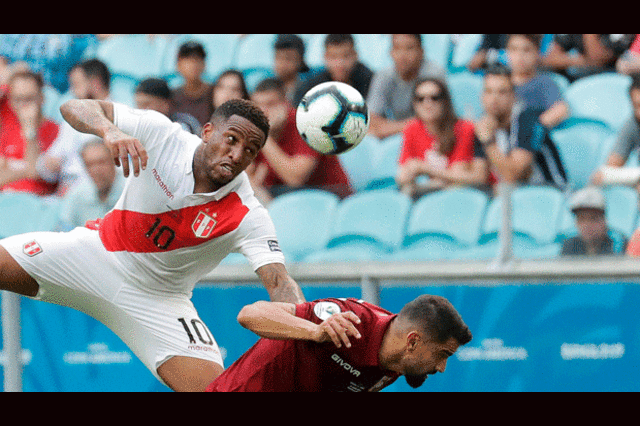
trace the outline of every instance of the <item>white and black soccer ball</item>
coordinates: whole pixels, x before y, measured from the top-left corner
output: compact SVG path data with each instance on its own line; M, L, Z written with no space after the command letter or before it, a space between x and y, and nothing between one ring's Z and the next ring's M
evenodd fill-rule
M358 90L347 84L339 82L326 82L315 86L306 93L297 108L296 121L298 131L307 144L316 151L323 154L340 154L351 150L361 142L369 128L369 114L365 100Z

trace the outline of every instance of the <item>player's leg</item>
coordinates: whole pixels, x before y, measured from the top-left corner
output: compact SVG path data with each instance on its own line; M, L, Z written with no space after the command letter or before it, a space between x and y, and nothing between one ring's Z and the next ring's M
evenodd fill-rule
M12 292L26 296L33 297L37 294L39 287L35 279L30 276L16 261L2 245L0 245L0 290L3 290Z
M207 360L182 356L175 356L163 363L157 370L158 374L167 385L173 390L179 392L203 392L210 383L222 373L224 369L220 364Z

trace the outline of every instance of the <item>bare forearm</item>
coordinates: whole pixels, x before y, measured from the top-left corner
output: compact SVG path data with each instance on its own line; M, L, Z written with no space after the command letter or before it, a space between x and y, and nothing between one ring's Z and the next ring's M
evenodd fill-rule
M295 305L291 304L285 304L262 301L259 301L244 307L238 315L238 322L244 327L255 333L259 336L265 338L281 340L286 339L313 340L314 338L317 325L302 318L295 316Z
M256 271L264 285L269 295L272 302L302 303L306 301L298 284L288 274L283 264L275 263L263 266Z
M76 130L83 133L93 134L99 137L103 137L107 131L114 128L113 119L112 104L100 101L83 99L83 100L74 99L66 102L60 107L61 114L66 121Z

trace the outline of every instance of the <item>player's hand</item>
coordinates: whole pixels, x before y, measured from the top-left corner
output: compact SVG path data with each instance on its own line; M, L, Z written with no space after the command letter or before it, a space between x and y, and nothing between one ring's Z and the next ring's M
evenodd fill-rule
M129 156L131 157L134 174L137 177L141 171L146 169L148 157L145 149L137 139L126 134L115 126L105 133L103 140L110 150L116 166L119 167L122 165L124 177L129 177Z
M361 335L356 328L354 324L360 324L360 319L351 311L335 313L317 326L316 336L314 340L320 343L324 342L331 341L339 348L344 344L347 348L351 348L350 336L360 339Z

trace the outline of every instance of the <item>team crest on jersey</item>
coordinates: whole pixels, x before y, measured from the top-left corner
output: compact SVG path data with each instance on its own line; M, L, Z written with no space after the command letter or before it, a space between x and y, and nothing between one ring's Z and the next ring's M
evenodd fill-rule
M314 307L314 312L317 317L323 321L327 319L334 314L341 312L339 305L333 302L323 301L317 303Z
M214 214L214 217L210 216L204 212L200 211L196 217L192 225L192 229L196 237L201 238L208 238L212 233L214 228L218 222L215 218L216 214Z
M43 251L39 244L34 240L28 242L23 245L23 252L28 256L32 257L42 252Z

